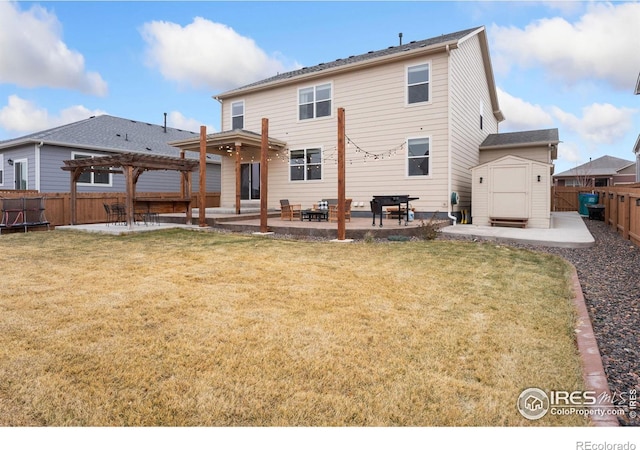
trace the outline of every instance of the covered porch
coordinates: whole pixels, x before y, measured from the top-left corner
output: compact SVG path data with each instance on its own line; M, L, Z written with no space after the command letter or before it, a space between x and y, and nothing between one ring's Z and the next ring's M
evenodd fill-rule
M208 134L204 130L204 137L202 130L200 138L171 142L170 145L179 148L182 153L188 151L199 152L202 160L208 154L215 154L229 159L233 158L235 168L234 173L235 178L234 182L235 192L234 213L239 216L246 207L242 204L249 199L243 199L242 170L242 165L251 162L265 164L261 160L261 155L257 159L252 155L261 154L263 143L263 136L269 133L264 129L262 134L242 129ZM268 155L274 155L287 148L286 142L271 137L267 139ZM265 195L257 182L254 186L245 186L244 189L254 189L260 192L260 196ZM201 185L206 176L201 169L200 174ZM267 168L260 167L260 172ZM223 171L222 177L226 176Z

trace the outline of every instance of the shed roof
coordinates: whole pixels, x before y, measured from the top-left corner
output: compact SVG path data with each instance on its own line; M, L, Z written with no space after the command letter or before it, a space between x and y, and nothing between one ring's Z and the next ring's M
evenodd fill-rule
M514 155L506 155L501 157L478 165L470 168L473 170L485 166L498 166L504 163L513 163L514 160L523 163L545 166L551 168L553 167L553 164L539 161L528 158L524 158L520 156Z

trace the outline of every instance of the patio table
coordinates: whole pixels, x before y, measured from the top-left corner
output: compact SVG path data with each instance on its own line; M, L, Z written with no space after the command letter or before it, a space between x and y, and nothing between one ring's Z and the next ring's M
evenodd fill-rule
M324 220L328 220L328 210L309 209L301 211L301 222L306 218L310 221L314 219L320 222L320 221Z

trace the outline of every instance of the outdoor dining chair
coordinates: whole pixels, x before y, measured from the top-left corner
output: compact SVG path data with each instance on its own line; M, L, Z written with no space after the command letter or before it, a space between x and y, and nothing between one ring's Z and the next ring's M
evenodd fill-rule
M292 219L297 217L299 219L301 216L301 204L290 204L288 199L280 199L281 211L281 220L287 219L291 221Z
M329 221L338 221L338 203L334 204L329 204ZM348 220L350 223L351 215L351 207L352 199L345 199L344 207L345 213L345 220Z

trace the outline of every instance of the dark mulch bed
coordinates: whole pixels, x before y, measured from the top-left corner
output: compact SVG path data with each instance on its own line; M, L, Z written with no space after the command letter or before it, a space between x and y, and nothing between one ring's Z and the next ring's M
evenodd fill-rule
M587 248L556 248L514 244L510 245L559 255L573 264L576 268L581 284L610 389L614 397L621 396L625 400L618 403L627 411L626 417L619 418L620 424L640 426L640 407L633 413L629 414L628 408L630 391L640 391L640 248L606 226L604 222L585 219L585 223L596 241L595 247Z

